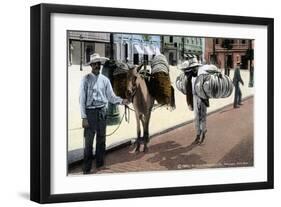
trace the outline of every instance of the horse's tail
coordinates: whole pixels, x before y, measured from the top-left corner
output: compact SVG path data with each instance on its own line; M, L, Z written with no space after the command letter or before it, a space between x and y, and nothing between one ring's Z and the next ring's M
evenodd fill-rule
M171 84L171 94L170 101L170 105L173 109L176 108L175 101L175 92L173 87Z

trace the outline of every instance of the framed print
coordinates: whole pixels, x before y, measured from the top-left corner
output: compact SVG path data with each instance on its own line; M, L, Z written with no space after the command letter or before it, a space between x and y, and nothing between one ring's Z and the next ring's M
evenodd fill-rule
M41 203L63 202L155 196L263 189L273 189L273 123L274 117L273 56L273 36L274 20L270 18L234 16L113 8L46 4L31 6L31 176L31 200Z

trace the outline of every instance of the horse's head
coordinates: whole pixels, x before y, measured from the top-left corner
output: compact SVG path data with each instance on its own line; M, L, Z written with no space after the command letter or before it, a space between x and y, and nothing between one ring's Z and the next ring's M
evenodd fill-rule
M127 73L127 82L126 95L128 99L132 101L132 99L135 94L137 86L137 79L139 76L139 70L141 69L142 65L138 66L136 66L129 69Z
M127 80L126 95L129 100L131 100L135 93L137 83L136 82L138 75L136 67L131 69L127 72Z

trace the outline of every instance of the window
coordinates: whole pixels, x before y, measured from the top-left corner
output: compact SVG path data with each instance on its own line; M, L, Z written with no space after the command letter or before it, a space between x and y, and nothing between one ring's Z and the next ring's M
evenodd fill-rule
M143 63L147 65L148 63L148 54L144 54L143 57L144 62Z
M216 44L219 44L219 39L217 37L215 41L216 41Z
M128 62L128 46L127 42L124 46L124 58L125 62Z
M246 40L242 40L241 42L242 44L246 44Z
M111 54L110 53L111 47L109 43L105 43L105 57L110 57ZM114 45L113 46L114 48Z
M134 54L133 59L134 64L139 64L139 54Z
M173 41L173 36L170 36L170 43L174 42Z
M211 54L210 57L210 63L212 64L216 64L217 62L217 55Z

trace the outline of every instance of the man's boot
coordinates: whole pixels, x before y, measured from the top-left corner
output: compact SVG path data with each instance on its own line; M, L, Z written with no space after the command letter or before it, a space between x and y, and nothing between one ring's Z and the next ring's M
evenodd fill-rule
M206 134L207 131L205 131L204 133L203 131L202 137L200 143L201 144L204 142Z
M194 140L192 144L198 144L200 141L200 135L197 135L195 140Z

